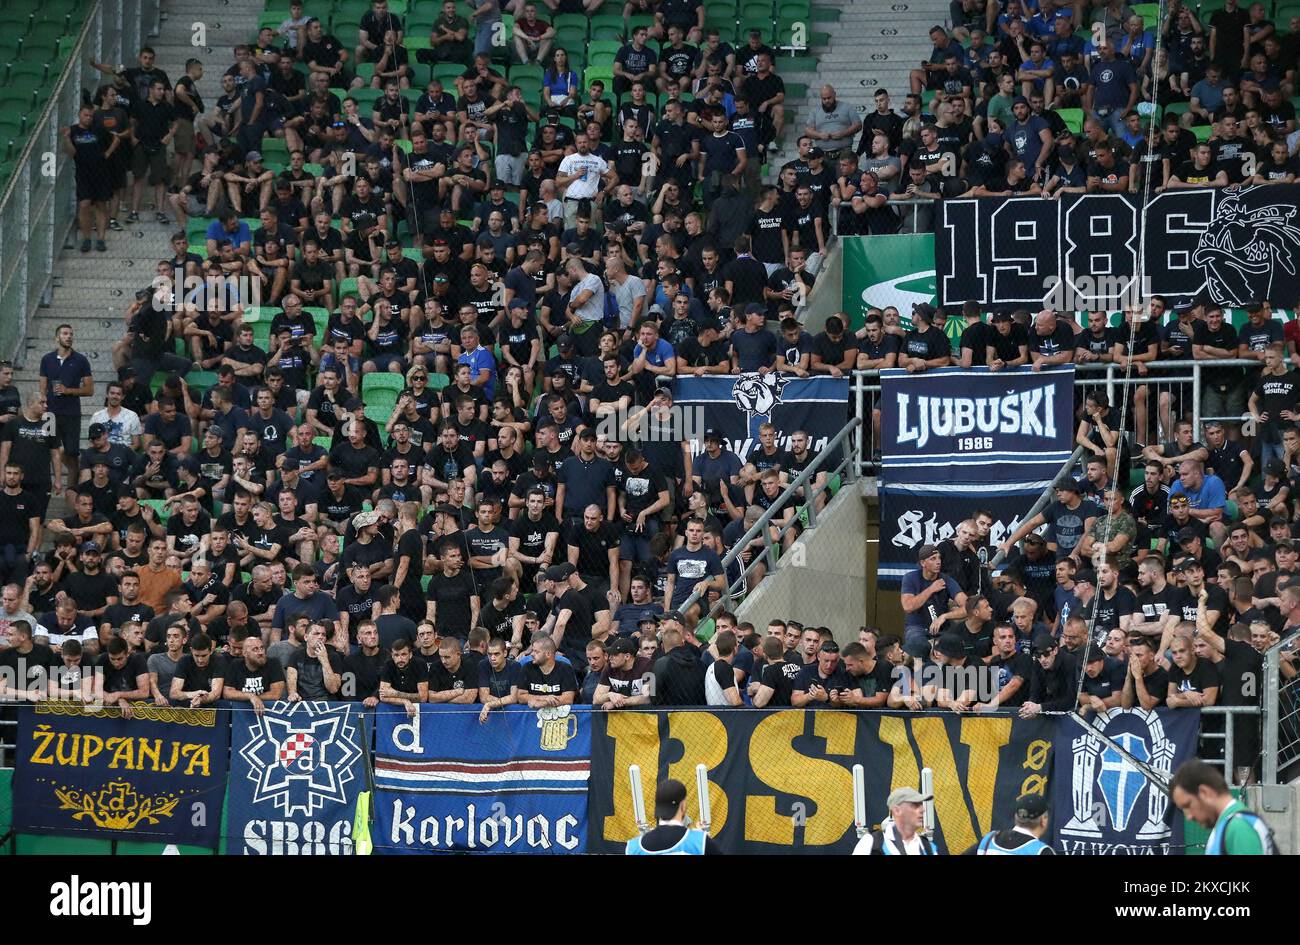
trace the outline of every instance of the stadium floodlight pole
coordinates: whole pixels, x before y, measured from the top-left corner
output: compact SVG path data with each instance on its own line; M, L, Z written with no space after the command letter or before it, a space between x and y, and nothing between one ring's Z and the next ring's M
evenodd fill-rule
M920 793L928 798L924 803L922 832L933 840L936 824L934 799L933 794L933 770L927 766L920 771Z
M646 815L642 783L641 772L639 765L633 764L628 767L634 817L639 832L643 834L650 830L650 826L646 820Z
M864 767L861 763L853 764L852 774L854 822L856 835L859 839L869 831L866 821L865 774Z
M711 822L711 805L709 793L708 770L705 764L701 763L696 766L697 791L699 799L700 828L708 832Z

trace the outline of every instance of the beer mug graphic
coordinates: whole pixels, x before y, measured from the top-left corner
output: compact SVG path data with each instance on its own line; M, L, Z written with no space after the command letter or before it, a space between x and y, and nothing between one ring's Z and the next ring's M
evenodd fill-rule
M570 706L562 705L557 707L548 707L537 710L537 727L541 729L540 746L543 751L564 751L569 741L577 735L578 721L576 715L570 715Z

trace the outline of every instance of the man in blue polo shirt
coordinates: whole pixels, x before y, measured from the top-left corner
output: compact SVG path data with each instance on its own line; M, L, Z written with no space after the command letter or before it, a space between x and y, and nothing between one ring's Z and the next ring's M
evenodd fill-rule
M73 328L67 324L60 324L56 330L56 348L42 357L40 364L40 377L41 391L46 396L48 409L55 417L55 431L63 450L63 463L68 472L67 481L71 487L78 482L81 429L81 398L93 395L93 372L86 357L73 349Z
M496 376L496 361L490 350L480 345L480 338L477 328L472 325L462 327L460 334L462 351L456 363L469 365L471 369L471 384L482 389L483 394L489 401L493 400Z
M765 373L774 366L779 346L776 336L766 328L767 307L754 302L745 308L745 325L743 331L733 332L731 337L732 357L732 370L738 373L753 372Z
M1173 484L1169 498L1179 495L1187 495L1191 517L1209 527L1211 536L1218 544L1226 540L1227 530L1223 518L1226 505L1226 490L1223 482L1217 475L1204 473L1204 464L1194 460L1184 460L1180 466L1178 481Z

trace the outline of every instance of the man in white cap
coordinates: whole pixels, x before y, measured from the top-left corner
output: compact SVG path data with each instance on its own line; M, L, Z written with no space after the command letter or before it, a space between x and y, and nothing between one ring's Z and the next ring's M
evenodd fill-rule
M911 787L906 786L895 789L887 798L890 820L862 837L853 851L853 855L935 855L936 851L930 840L920 832L923 824L925 803L932 799Z
M669 778L658 786L655 796L655 816L659 825L646 833L628 840L625 851L626 855L717 855L723 852L718 844L708 836L707 829L690 829L686 809L687 789L682 782Z

